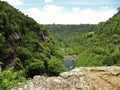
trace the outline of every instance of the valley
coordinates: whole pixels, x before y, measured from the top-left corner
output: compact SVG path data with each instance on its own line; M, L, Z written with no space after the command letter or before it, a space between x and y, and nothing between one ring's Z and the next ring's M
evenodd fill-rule
M91 81L93 73L92 72L97 69L98 73L98 78L99 76L99 71L103 73L105 70L105 78L106 76L107 75L113 75L114 78L119 77L120 55L120 13L119 9L118 12L112 17L108 20L104 22L100 22L99 24L82 24L76 25L70 24L66 25L58 24L45 24L47 25L37 23L34 19L23 13L6 2L0 0L0 89L3 90L9 90L13 88L16 84L20 82L24 82L24 83L30 80L32 81L32 78L34 78L38 75L43 76L43 79L50 78L48 77L53 77L57 78L57 75L59 78L60 73L67 71L71 72L66 75L68 75L68 79L69 81L69 77L75 79L75 75L76 71L74 72L74 70L80 70L81 73L81 70L88 72L85 77L88 75ZM118 84L120 81L118 81L114 84L116 85L115 90L119 88L120 87ZM114 71L118 73L114 77ZM113 87L111 84L105 83L107 85ZM81 84L80 86L78 82L77 86L81 88ZM112 70L110 74L108 69ZM105 81L105 79L104 80L100 78L101 81ZM71 80L70 81L71 83L75 83ZM80 67L80 69L78 69L75 67ZM76 69L69 71L74 68L76 68ZM61 84L60 85L64 85L64 82ZM100 79L96 79L97 82ZM114 66L112 67L107 67L109 66ZM71 76L73 73L73 77ZM90 74L88 74L89 71ZM84 84L84 82L81 83ZM88 81L87 84L89 84ZM99 68L94 68L97 67ZM110 79L113 80L115 79ZM109 80L108 81L111 83ZM97 87L92 87L95 88ZM88 90L90 89L85 89ZM76 86L75 89L76 90Z
M76 25L53 25L45 26L48 30L57 40L61 45L62 48L64 48L65 54L68 55L76 54L77 56L74 62L76 67L83 66L110 66L115 65L119 66L120 64L120 57L119 59L120 53L120 44L119 40L120 36L119 31L120 33L120 23L119 25L120 19L120 12L119 12L116 14L111 18L105 22L102 22L97 25ZM79 27L78 30L73 29L76 27ZM84 32L83 26L84 27L86 28ZM71 26L71 29L67 29L65 28L70 28ZM57 28L57 27L61 27L62 28ZM63 32L60 32L61 31Z

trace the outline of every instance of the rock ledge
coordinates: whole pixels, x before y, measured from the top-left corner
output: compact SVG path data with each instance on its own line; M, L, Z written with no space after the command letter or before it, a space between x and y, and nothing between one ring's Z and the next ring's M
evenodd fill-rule
M110 67L84 67L76 68L70 71L59 74L61 75L57 77L50 77L40 76L36 76L31 80L27 81L29 82L23 83L19 83L11 90L120 90L120 67L117 67L114 66Z

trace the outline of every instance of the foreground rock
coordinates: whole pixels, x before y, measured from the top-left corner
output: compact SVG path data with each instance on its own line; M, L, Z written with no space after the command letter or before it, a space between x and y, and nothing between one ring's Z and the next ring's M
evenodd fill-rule
M120 90L120 67L79 67L81 68L76 68L68 72L61 73L60 76L56 77L48 77L40 76L36 76L31 80L26 83L20 83L15 86L12 90Z

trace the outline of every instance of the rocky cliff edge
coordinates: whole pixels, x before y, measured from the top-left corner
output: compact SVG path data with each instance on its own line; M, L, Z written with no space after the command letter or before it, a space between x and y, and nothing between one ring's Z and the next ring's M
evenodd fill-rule
M19 83L11 90L120 90L120 67L117 67L114 66L110 67L84 67L76 68L70 71L61 73L59 76L51 77L40 76L36 76L31 80L27 81L29 82L23 83Z

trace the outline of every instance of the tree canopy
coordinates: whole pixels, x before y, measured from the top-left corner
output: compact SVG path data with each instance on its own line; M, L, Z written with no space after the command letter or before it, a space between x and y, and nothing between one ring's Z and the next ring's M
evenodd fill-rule
M22 77L27 78L25 79L31 78L36 75L54 75L58 75L59 73L64 71L67 70L63 62L62 58L62 54L59 53L60 50L58 45L54 38L50 35L44 27L43 25L37 23L36 21L29 17L25 15L18 10L13 7L6 2L2 1L0 1L0 66L2 69L3 70L0 69L0 73L2 73L0 77L0 80L2 77L2 82L1 80L0 83L0 88L3 90L8 90L16 83L20 81L19 79L20 79L19 75ZM6 77L3 76L6 74L10 74L10 76ZM21 71L25 74L16 73L20 71ZM10 80L14 80L10 82L12 84L8 84L8 83ZM53 57L54 61L51 60ZM7 79L3 80L5 77ZM12 67L12 69L8 69ZM2 85L5 84L5 86ZM13 72L13 77L12 75ZM11 85L10 87L8 86ZM51 69L52 67L52 71Z

